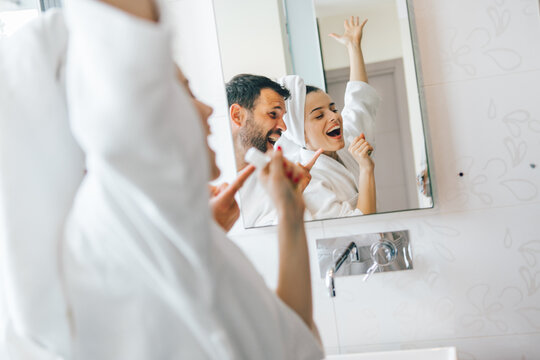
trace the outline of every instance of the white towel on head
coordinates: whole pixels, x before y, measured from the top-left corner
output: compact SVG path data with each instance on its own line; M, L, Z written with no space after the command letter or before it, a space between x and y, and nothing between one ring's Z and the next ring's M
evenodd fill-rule
M304 113L306 94L306 87L302 78L297 75L288 75L277 80L278 82L289 90L291 95L286 101L286 106L287 112L284 117L284 121L288 129L283 133L283 137L291 141L298 146L302 147L306 147L304 129Z
M6 334L6 343L9 355L15 359L57 359L69 356L69 330L66 306L60 279L59 250L65 219L71 207L75 193L83 177L84 167L83 154L74 140L69 127L65 96L64 67L68 37L62 13L52 10L27 24L11 37L0 41L0 194L3 217L0 221L5 227L0 250L0 265L3 269L5 286L0 291L6 296L9 324Z

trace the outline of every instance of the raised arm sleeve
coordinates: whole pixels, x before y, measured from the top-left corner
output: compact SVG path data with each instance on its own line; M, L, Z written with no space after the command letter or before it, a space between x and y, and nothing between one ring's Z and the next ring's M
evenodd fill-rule
M344 124L344 130L346 137L346 141L350 142L347 137L355 137L359 135L363 132L370 143L374 145L374 136L376 115L381 101L380 97L372 86L367 83L360 81L349 81L346 88L344 100L344 107L342 111L342 115Z

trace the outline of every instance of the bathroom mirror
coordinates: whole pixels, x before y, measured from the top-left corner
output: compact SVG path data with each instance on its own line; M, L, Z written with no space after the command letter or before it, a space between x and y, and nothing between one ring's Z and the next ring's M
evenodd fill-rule
M313 85L327 92L334 103L329 109L333 111L344 109L344 100L349 74L349 55L346 47L327 34L344 34L344 20L357 15L361 21L368 19L363 31L361 46L369 85L378 95L380 102L373 121L374 126L365 139L374 146L369 158L374 162L376 209L373 213L382 213L433 207L423 121L422 94L419 88L415 59L416 53L410 23L411 5L402 0L214 0L215 13L224 79L228 82L237 74L249 74L262 75L275 80L287 75L300 75L307 85ZM315 164L322 175L313 179L304 193L305 200L309 189L312 201L307 201L306 220L318 220L346 216L359 216L366 212L356 210L360 194L365 193L357 173L343 171L353 168L341 154L337 159L322 155ZM241 189L241 207L245 228L276 224L271 198L265 198L264 192L254 180ZM335 195L344 203L339 211L317 212L317 204L324 205L334 189L341 191L347 181L356 187L356 197L347 192ZM343 151L347 152L348 146L360 133L347 136L345 111L340 129L335 135L332 131L324 133L334 138L343 137ZM262 134L265 149L271 149L279 133L265 130ZM240 138L235 138L237 171L241 170L244 160ZM268 110L268 114L279 117L280 102L270 104L276 98L269 98L268 109L276 109L278 113ZM355 101L365 101L370 108L369 92L360 92ZM234 138L234 126L242 126L229 117ZM257 121L257 108L247 114ZM305 141L311 140L305 127ZM294 154L284 147L284 155ZM336 127L323 126L322 132ZM281 139L290 131L290 127L282 133ZM262 94L257 101L263 101Z

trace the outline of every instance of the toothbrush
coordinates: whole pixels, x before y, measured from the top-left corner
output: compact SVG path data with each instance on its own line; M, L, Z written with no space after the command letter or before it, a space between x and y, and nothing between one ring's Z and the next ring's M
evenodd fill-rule
M258 171L266 166L270 160L270 157L267 156L259 150L253 147L246 152L245 157L244 156L245 161L255 166L256 170Z

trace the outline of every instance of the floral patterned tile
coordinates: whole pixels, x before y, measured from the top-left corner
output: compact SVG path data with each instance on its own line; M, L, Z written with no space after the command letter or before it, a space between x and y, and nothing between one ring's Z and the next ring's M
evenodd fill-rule
M538 15L538 2L534 0L508 1L502 0L486 0L470 1L464 0L450 1L413 0L414 10L424 81L426 85L488 77L517 72L536 70L540 69L540 44L537 40L540 35L540 19Z
M340 343L342 347L371 345L482 336L500 336L540 331L540 227L536 220L540 218L540 205L520 205L521 211L517 214L514 207L485 210L468 211L465 218L462 213L436 214L414 219L401 219L390 226L409 230L413 253L413 270L375 274L366 282L357 276L336 278L337 296L334 301ZM325 226L325 237L344 234L339 227Z
M540 201L540 103L534 90L540 81L540 70L528 73L427 87L426 94L432 150L433 157L431 163L438 195L436 202L442 210L460 211L468 209L489 208L536 202Z

